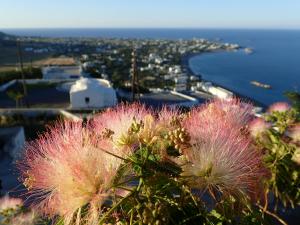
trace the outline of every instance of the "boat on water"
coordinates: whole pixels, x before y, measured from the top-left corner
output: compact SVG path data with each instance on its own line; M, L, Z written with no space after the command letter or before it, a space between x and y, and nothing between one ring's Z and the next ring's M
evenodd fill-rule
M252 54L254 50L251 48L245 48L244 50L246 54Z
M271 89L272 88L271 85L262 83L257 81L251 81L250 83L255 86L267 89Z

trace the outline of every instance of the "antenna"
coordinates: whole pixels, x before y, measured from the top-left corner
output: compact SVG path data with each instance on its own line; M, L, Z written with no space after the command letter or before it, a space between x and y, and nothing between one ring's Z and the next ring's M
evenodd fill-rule
M136 101L134 100L139 99L139 86L138 77L137 60L137 52L135 48L134 48L132 52L132 69L131 67L132 75L132 101Z
M23 90L25 104L28 108L27 96L28 92L27 93L27 88L25 80L25 76L23 66L23 58L22 53L20 40L18 38L17 43L18 55L19 63L19 67L20 69L22 82Z

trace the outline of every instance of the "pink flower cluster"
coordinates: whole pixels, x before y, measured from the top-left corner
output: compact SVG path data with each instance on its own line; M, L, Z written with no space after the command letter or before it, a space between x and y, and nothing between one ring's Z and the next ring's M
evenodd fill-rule
M63 216L66 225L75 221L79 224L82 219L87 224L96 224L99 218L103 204L110 197L121 192L115 189L114 182L119 168L125 159L132 154L142 145L146 146L161 155L163 159L168 157L165 150L171 146L180 151L181 157L183 176L187 178L192 187L205 191L209 190L236 195L249 194L256 194L263 173L261 155L252 147L250 136L245 132L246 126L253 117L253 106L236 99L232 99L228 101L216 100L193 110L187 115L181 115L178 111L165 108L159 112L154 112L138 104L128 105L122 105L104 112L89 120L85 127L82 122L61 122L50 128L48 132L41 136L37 140L27 144L24 158L19 164L22 174L22 179L29 192L28 200L40 211L47 215L54 216L58 215ZM81 218L81 211L88 208L85 218Z
M290 128L289 132L289 136L296 142L300 142L300 123L299 123L295 125Z
M257 118L253 120L252 120L249 125L249 130L251 135L255 138L260 136L266 133L267 130L271 128L272 124L267 122L262 118Z
M89 212L85 219L90 224L94 224L98 219L98 215L102 204L110 194L112 190L111 186L116 173L121 161L98 149L94 144L96 142L91 132L83 126L81 122L64 122L54 125L48 132L41 136L35 141L27 144L25 156L19 164L22 174L22 179L29 192L29 196L27 201L32 202L35 207L41 212L48 215L53 216L59 215L64 217L66 224L70 224L76 214L80 213L82 207L88 204ZM81 219L78 216L77 222Z
M262 166L262 156L251 146L251 140L243 129L253 116L252 106L248 104L243 103L236 99L230 101L216 100L192 111L190 116L184 121L185 127L191 135L192 148L186 153L187 161L183 167L184 175L191 178L192 186L213 192L229 193L235 195L246 194L255 194L259 186L260 178L264 173Z
M130 105L121 105L113 109L109 109L103 113L96 116L89 124L91 129L96 134L100 135L105 138L98 139L100 142L98 143L99 147L106 150L119 156L124 157L131 154L137 142L137 137L133 135L130 135L130 130L133 123L140 123L144 119L146 115L150 114L151 112L141 105L137 104Z
M22 199L9 197L10 196L5 196L1 198L0 199L0 212L7 210L15 210L20 207L23 206L23 202Z
M288 103L284 102L278 102L273 104L268 108L268 112L271 113L276 112L280 112L280 113L288 111L291 107Z

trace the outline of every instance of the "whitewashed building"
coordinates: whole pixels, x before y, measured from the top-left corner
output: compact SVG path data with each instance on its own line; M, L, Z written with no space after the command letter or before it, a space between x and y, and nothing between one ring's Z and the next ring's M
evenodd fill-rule
M100 108L110 107L116 105L117 103L116 91L112 87L109 81L102 79L94 79L82 78L77 80L70 90L70 98L71 108L75 109Z
M221 87L218 87L214 86L211 82L199 82L197 85L203 90L211 94L216 97L223 99L228 99L233 97L233 93L232 92L225 89Z
M49 67L45 67L42 69L43 79L78 79L84 76L85 76L85 74L80 66L51 66Z

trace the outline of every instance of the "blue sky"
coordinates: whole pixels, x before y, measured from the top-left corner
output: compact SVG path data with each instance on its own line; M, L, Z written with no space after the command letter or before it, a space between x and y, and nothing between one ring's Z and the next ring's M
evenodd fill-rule
M69 27L73 28L80 27L115 27L119 28L134 27L175 27L198 28L265 28L300 29L300 0L0 0L0 28L50 28Z

